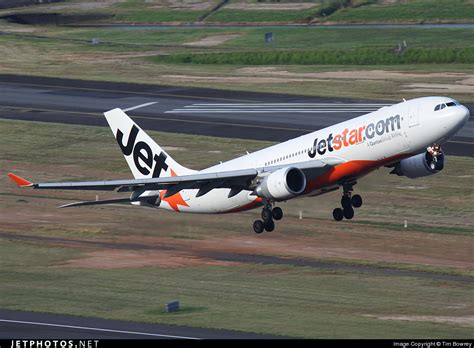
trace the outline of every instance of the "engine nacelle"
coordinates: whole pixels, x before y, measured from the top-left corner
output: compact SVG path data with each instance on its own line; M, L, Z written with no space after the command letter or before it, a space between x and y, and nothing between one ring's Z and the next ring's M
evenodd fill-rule
M261 197L278 201L282 201L300 194L306 189L306 176L300 169L293 167L287 167L275 171L264 177L263 179L257 187L255 191L257 195Z
M404 159L397 163L392 173L396 174L400 176L405 176L411 178L416 178L435 174L440 171L444 168L444 164L445 158L443 153L441 152L435 155L426 150L426 152Z

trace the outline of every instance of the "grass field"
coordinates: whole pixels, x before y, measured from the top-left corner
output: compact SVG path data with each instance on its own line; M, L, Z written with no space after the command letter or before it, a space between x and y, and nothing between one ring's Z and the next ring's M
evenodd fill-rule
M446 168L441 174L413 181L388 174L388 170L379 170L357 184L357 191L363 195L365 203L352 222L334 223L329 215L339 199L339 194L294 200L284 204L285 218L274 233L255 236L249 225L259 215L258 211L222 216L184 215L151 209L121 206L59 210L55 207L65 202L94 198L95 192L34 191L17 189L3 174L12 171L36 181L129 178L129 171L108 128L48 124L0 120L0 158L0 255L0 308L41 311L128 320L242 330L300 337L329 338L472 338L473 285L469 283L373 272L341 271L332 269L223 261L212 256L218 253L263 255L326 261L341 264L423 271L431 274L472 275L473 189L469 183L474 175L474 161L469 158L450 157ZM201 168L270 144L265 142L150 132L179 162L194 168ZM184 309L175 315L163 313L164 303L175 299L181 300ZM101 198L118 197L114 193L100 194ZM301 210L304 219L297 219ZM406 218L408 229L402 226Z
M0 36L1 72L85 79L175 85L336 97L395 100L435 94L445 94L465 102L473 101L474 90L471 64L431 62L431 57L439 62L472 61L472 29L385 29L381 30L332 28L274 28L275 41L270 45L263 43L264 28L166 28L154 30L137 30L36 27L21 26L2 23L0 30L10 34ZM405 39L409 49L401 56L391 52ZM207 64L181 63L183 59L194 61L205 58ZM92 38L97 38L103 44L91 45ZM376 59L370 54L373 50L382 54Z
M366 1L352 0L348 1L334 0L321 0L298 2L269 3L253 1L231 1L212 13L212 8L217 4L217 0L192 1L192 2L152 0L129 0L121 1L105 0L98 2L79 0L69 0L64 3L58 4L48 4L3 10L0 14L28 12L43 13L54 12L54 13L87 15L92 13L110 15L112 20L116 22L139 23L186 23L195 22L205 17L205 23L250 23L254 24L271 23L321 23L325 24L346 23L472 23L474 19L474 4L469 0L405 0L386 1L382 0Z
M2 255L0 277L3 285L0 291L0 304L2 308L39 311L172 324L232 329L311 338L362 337L399 338L472 338L471 329L462 325L398 320L377 320L378 317L403 317L415 313L434 318L447 315L456 318L467 314L471 309L457 308L461 298L468 299L472 290L470 286L445 284L420 280L353 274L333 273L302 268L260 265L226 267L218 266L206 266L167 269L155 267L103 270L90 270L64 266L66 261L79 256L67 248L16 243L2 240L0 246ZM178 298L183 306L181 311L175 314L164 313L164 303Z
M252 52L212 53L180 54L161 56L155 58L156 62L176 63L209 64L252 65L335 65L388 65L411 64L470 64L474 63L474 48L462 48L456 49L438 48L432 49L420 48L410 49L403 53L395 54L392 49L376 48L361 48L349 50L334 50L288 51L284 50L276 51Z
M379 23L413 22L420 23L446 22L450 23L455 22L472 22L474 19L474 5L471 1L465 0L412 0L408 1L397 1L393 4L379 4L379 3L353 8L348 8L340 9L326 19L330 21L349 23L368 23L372 22Z

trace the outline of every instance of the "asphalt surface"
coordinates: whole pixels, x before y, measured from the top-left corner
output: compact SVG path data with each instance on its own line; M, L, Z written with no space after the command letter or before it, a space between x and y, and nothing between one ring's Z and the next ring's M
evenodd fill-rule
M163 325L94 318L42 313L0 310L0 339L180 339L185 340L208 339L267 339L286 338L277 336L264 335L226 330L205 329L181 326Z
M142 128L176 133L208 135L235 138L282 141L347 120L396 102L388 100L384 101L356 100L231 91L181 87L86 81L11 75L0 75L0 118L85 125L108 126L102 112L118 107L125 108L152 102L158 103L128 112ZM474 156L474 119L471 115L470 121L444 148L446 155ZM474 115L474 103L466 105Z

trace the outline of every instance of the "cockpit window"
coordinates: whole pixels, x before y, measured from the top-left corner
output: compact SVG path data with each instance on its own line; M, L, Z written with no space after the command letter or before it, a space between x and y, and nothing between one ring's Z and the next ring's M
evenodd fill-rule
M460 105L459 102L455 101L450 102L436 105L434 109L434 111L437 111L445 108L448 107L459 105Z

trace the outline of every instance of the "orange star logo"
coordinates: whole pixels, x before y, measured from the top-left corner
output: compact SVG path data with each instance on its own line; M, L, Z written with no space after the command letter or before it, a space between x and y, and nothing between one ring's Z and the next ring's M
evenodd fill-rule
M189 207L189 206L185 201L182 196L180 192L177 193L169 197L165 198L164 197L165 193L166 195L166 190L161 190L160 195L161 199L166 202L170 205L172 209L178 212L180 211L178 207L178 205L185 206ZM171 169L171 177L173 177L177 176L175 172Z

